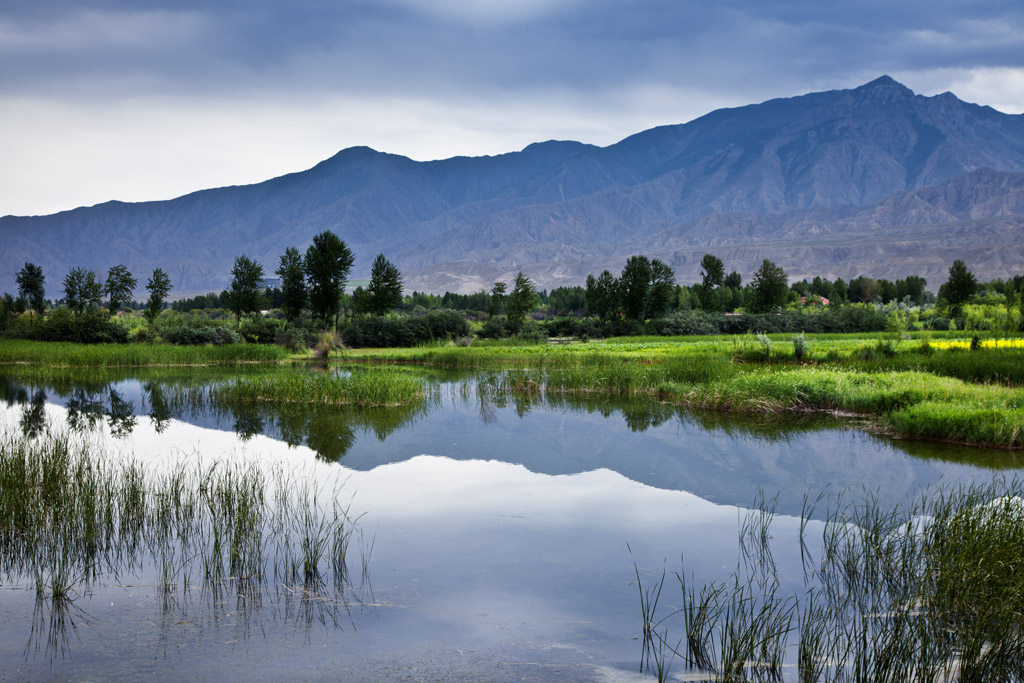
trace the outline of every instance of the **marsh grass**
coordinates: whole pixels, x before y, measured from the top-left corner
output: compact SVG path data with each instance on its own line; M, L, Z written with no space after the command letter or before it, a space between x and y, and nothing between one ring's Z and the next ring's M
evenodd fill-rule
M237 344L218 346L180 346L164 344L102 344L88 345L59 342L43 342L9 339L0 339L0 364L26 364L50 367L100 368L199 365L247 363L274 363L287 359L289 352L273 345Z
M651 596L663 596L666 574L644 587L637 570L645 639L641 662L647 670L657 670L649 653L667 649L694 670L717 680L882 681L1024 681L1024 500L1019 482L993 484L934 491L915 503L884 510L870 494L853 506L820 495L814 503L805 500L804 517L823 501L829 509L823 524L814 557L805 561L804 588L784 595L772 571L739 569L728 579L699 585L685 579L685 568L676 573L682 605L661 615ZM761 520L771 517L771 502L761 498L762 507L745 530L761 533ZM802 553L809 554L803 538L809 519L800 519ZM674 647L669 640L669 628L684 635ZM772 555L761 553L758 560L773 565Z
M322 405L394 406L426 398L431 390L423 378L397 369L377 368L370 371L356 371L347 376L299 371L258 376L233 378L223 383L212 385L208 388L208 400L213 403L220 402L232 404L262 402Z

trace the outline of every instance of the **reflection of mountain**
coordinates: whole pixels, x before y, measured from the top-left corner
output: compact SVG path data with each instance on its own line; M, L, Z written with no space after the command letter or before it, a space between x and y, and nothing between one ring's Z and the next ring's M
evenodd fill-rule
M467 385L448 399L391 408L334 407L316 410L298 406L242 405L210 405L202 382L171 383L120 379L114 387L91 382L87 387L36 385L0 382L7 400L26 405L26 413L31 411L31 397L45 391L51 401L59 397L71 414L88 415L90 404L115 424L113 396L138 406L138 415L150 415L158 431L171 417L194 425L235 432L243 439L262 433L293 446L306 445L328 461L341 461L348 469L365 470L427 454L459 460L495 460L520 465L538 474L569 475L599 469L613 470L634 481L657 488L688 491L716 503L750 505L753 491L782 492L778 512L799 515L803 494L830 488L877 489L882 503L908 500L918 488L943 480L989 479L986 468L1016 468L1024 466L1018 455L918 442L889 441L823 418L807 420L751 419L717 413L689 413L651 400L496 392ZM368 432L377 438L359 438Z

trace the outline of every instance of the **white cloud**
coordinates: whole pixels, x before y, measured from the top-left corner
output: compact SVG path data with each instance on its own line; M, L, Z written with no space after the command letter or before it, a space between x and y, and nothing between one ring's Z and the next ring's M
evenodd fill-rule
M981 68L949 68L893 73L893 77L902 82L919 94L933 95L948 91L965 101L989 106L1004 113L1013 114L1024 113L1024 67L985 67Z
M581 96L570 92L541 92L458 98L416 98L377 96L332 96L284 99L260 97L212 99L147 97L105 102L9 98L0 100L0 149L18 163L0 165L0 215L44 214L109 200L136 201L166 199L204 188L256 182L310 167L345 147L363 145L421 160L503 153L518 150L533 142L565 138L604 146L651 126L687 121L718 107L746 103L709 95L648 85Z

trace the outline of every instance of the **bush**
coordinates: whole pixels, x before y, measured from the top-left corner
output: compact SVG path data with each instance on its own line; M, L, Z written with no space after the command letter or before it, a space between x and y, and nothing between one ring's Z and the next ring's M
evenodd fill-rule
M457 311L433 311L422 317L372 317L355 320L346 325L341 334L346 344L353 347L373 347L377 348L400 347L409 347L432 341L453 340L467 336L471 332L468 323Z
M271 344L275 342L278 336L284 329L285 323L280 320L260 316L252 319L243 320L239 328L239 333L246 342L260 344Z
M128 329L107 319L103 314L96 312L88 312L77 316L67 309L58 309L51 312L45 319L37 315L21 314L8 329L9 336L40 341L72 342L86 344L109 343L126 344L129 339Z
M657 320L650 321L646 327L649 334L672 336L707 335L719 333L719 327L716 323L716 319L722 319L726 317L718 315L713 316L691 311L680 311L672 316Z
M309 328L297 325L287 325L276 333L274 344L284 347L294 352L298 352L314 347L319 339L319 333Z
M234 331L221 324L213 321L195 318L176 318L170 320L165 324L158 324L157 330L162 338L168 343L179 345L213 345L218 346L242 342L242 337Z

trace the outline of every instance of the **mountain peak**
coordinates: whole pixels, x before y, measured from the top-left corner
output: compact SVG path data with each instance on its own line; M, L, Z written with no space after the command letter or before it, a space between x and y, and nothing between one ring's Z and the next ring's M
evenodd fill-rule
M901 99L907 99L913 97L916 93L886 74L880 77L854 89L854 92L865 97L888 100Z

